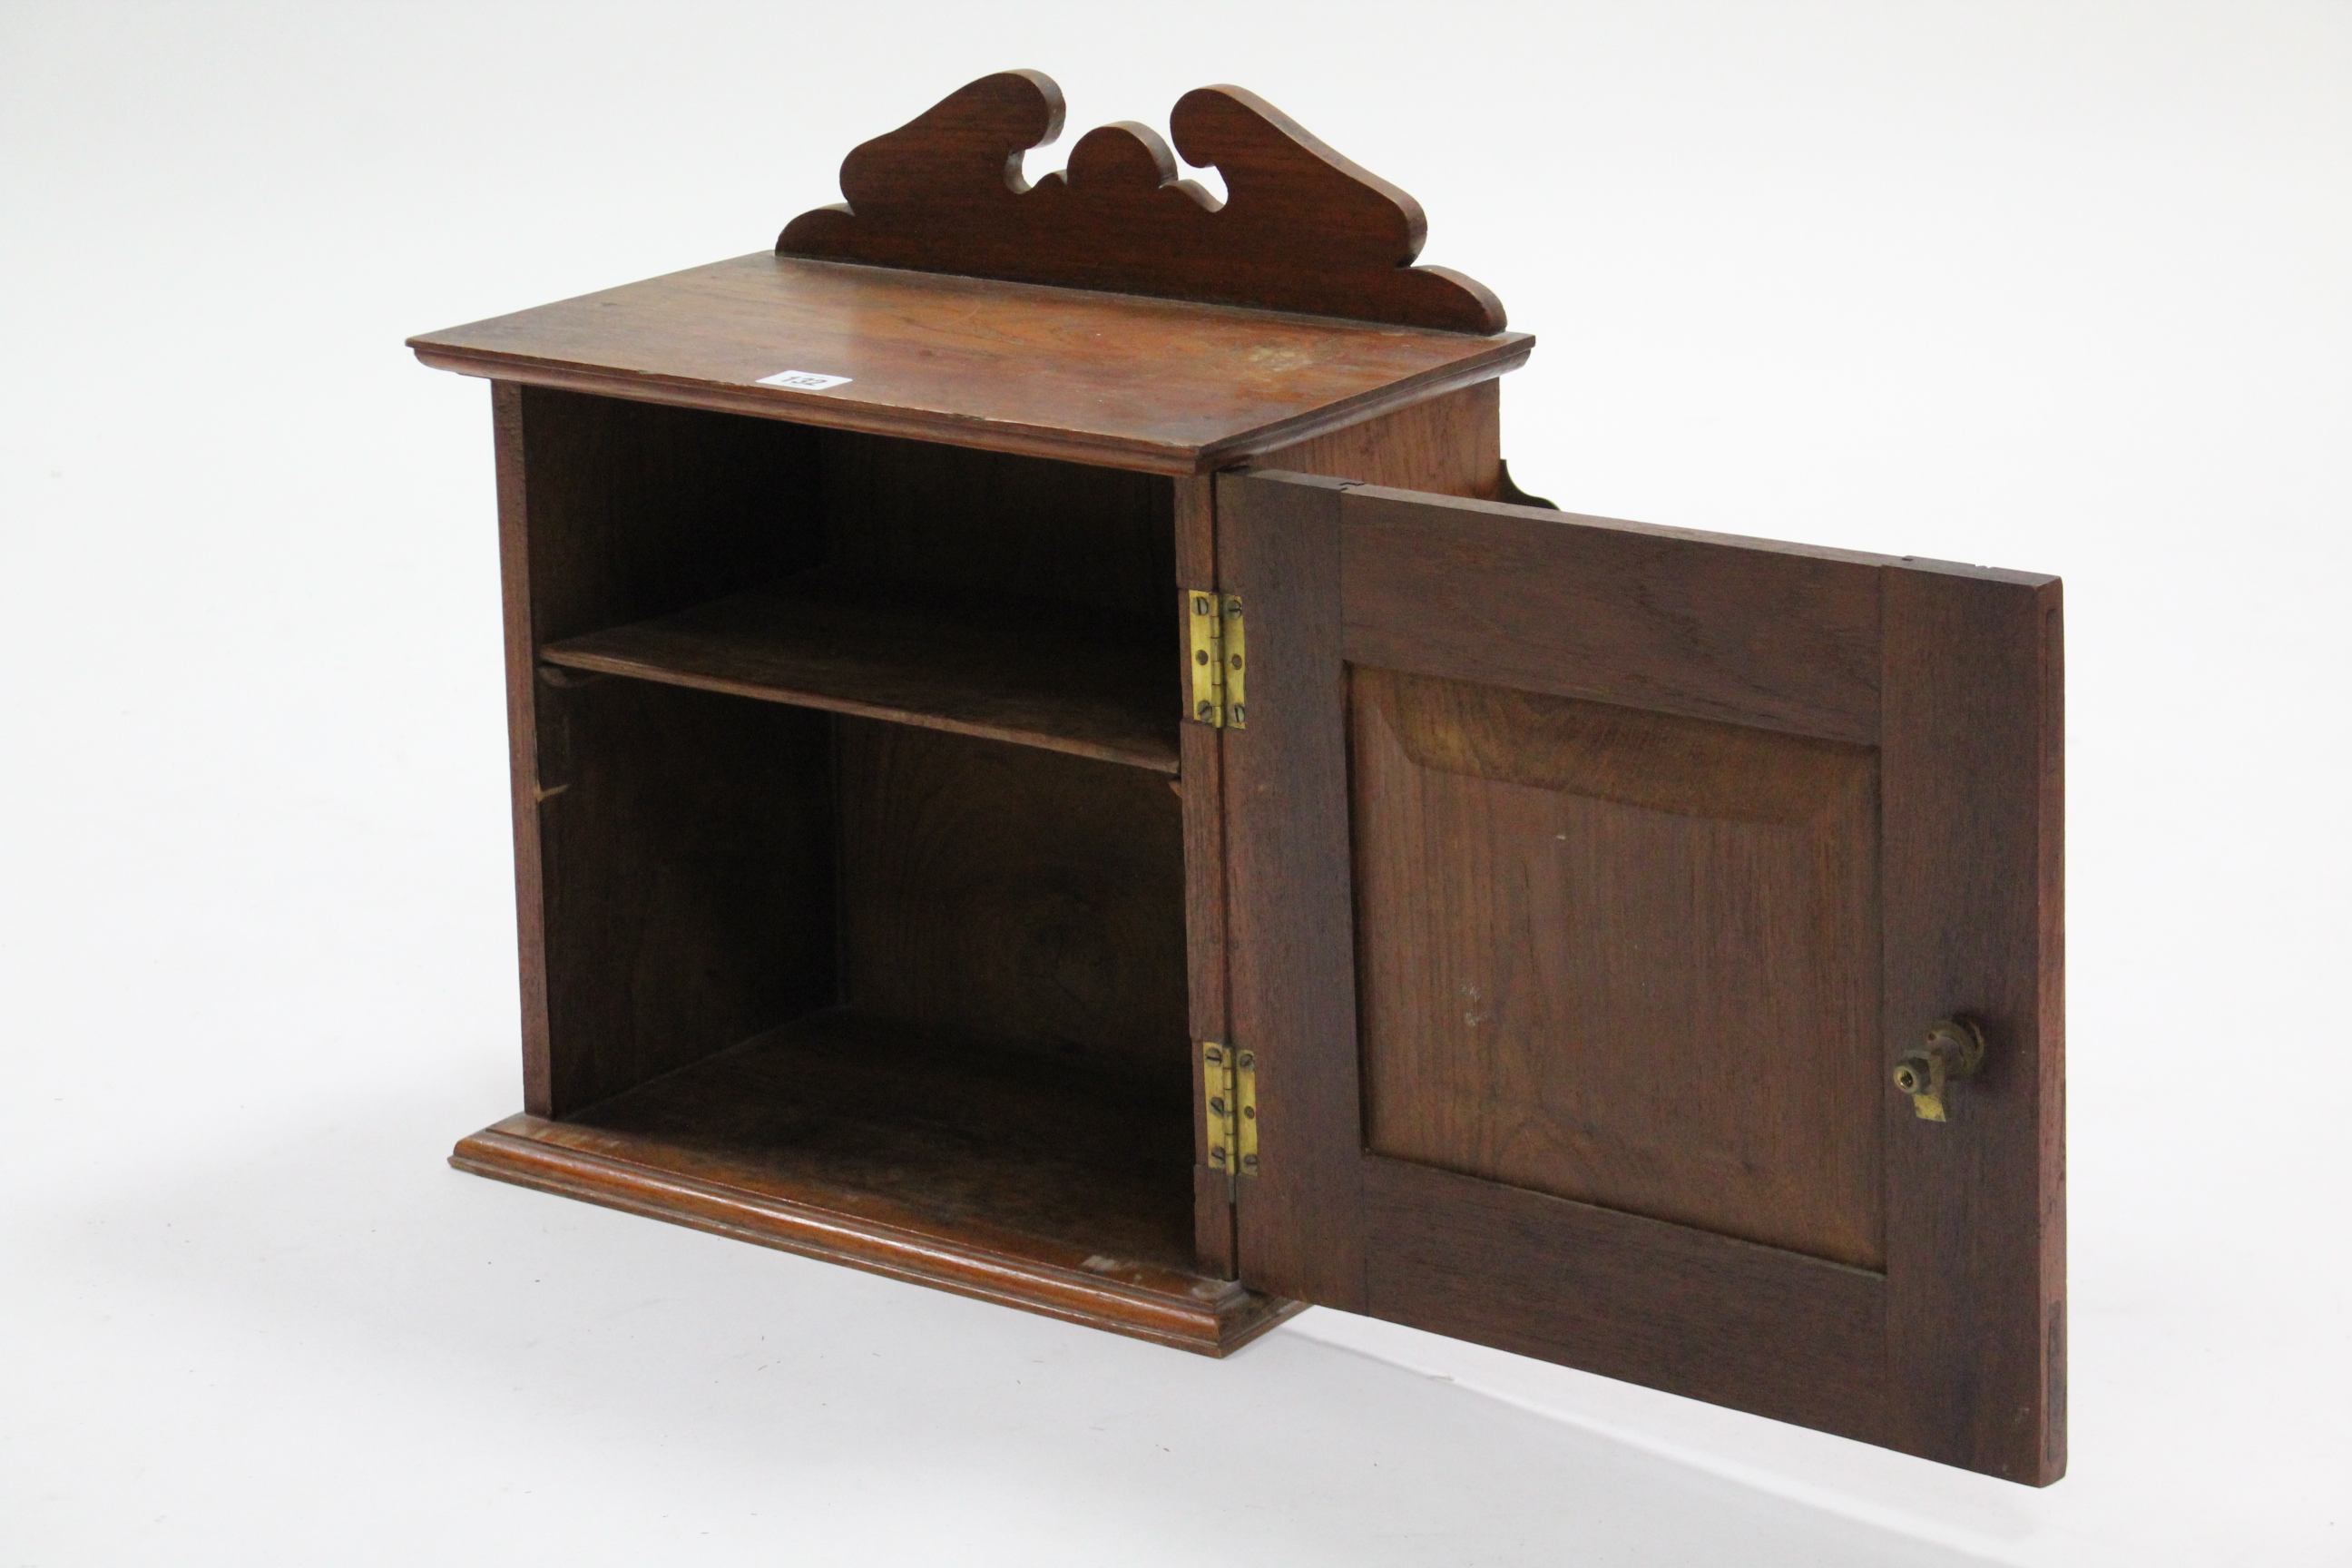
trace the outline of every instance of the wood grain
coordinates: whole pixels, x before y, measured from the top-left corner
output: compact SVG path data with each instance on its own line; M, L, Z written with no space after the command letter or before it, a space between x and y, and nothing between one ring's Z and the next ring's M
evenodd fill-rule
M1253 704L1277 703L1284 721L1266 737L1185 724L1188 780L1196 771L1192 748L1217 754L1223 825L1213 921L1227 957L1217 976L1228 1034L1199 1036L1253 1046L1261 1064L1262 1138L1279 1138L1292 1181L1232 1183L1239 1261L1246 1279L1338 1307L1361 1301L1361 1259L1357 1237L1344 1226L1318 1228L1318 1205L1345 1206L1363 1131L1351 1111L1359 1089L1352 1051L1339 1068L1289 1044L1307 1037L1326 1046L1353 1029L1352 1016L1335 1023L1328 1012L1354 982L1349 926L1320 900L1347 898L1347 799L1314 769L1345 754L1344 716L1334 722L1319 704L1345 694L1339 645L1320 642L1323 617L1338 615L1338 537L1331 531L1345 482L1313 486L1315 494L1275 501L1271 491L1235 489L1232 477L1216 481L1214 546L1187 559L1192 569L1213 567L1219 588L1242 594L1252 617L1273 616L1308 662L1283 659L1252 679ZM1440 494L1492 495L1501 479L1498 387L1481 383L1271 454L1289 469L1351 483L1370 480ZM1309 1074L1306 1095L1284 1092L1286 1074ZM1253 503L1287 509L1265 517L1231 510ZM1196 1010L1200 1005L1200 946L1195 944ZM1210 918L1195 914L1195 935L1210 929Z
M521 388L520 441L529 551L527 587L532 640L538 646L699 605L820 563L826 549L816 432L772 422L530 387Z
M500 387L497 419L522 950L526 1106L557 1116L721 1047L833 995L831 800L821 721L788 711L620 681L559 689L535 678L535 647L552 638L678 609L814 561L823 549L813 433L763 421L709 416L526 387Z
M541 652L548 663L982 736L1175 774L1181 697L1159 643L1054 603L1007 595L924 593L896 582L830 568L821 568L688 611L555 643Z
M1124 1075L1074 1073L1066 1061L1013 1045L835 1011L822 1011L562 1121L518 1116L461 1142L451 1160L459 1168L1208 1354L1225 1354L1297 1309L1190 1268L1190 1194L1178 1103L1152 1098Z
M1234 1028L1281 1077L1260 1181L1243 1184L1243 1279L1255 1280L1261 1227L1282 1289L1463 1335L2038 1485L2063 1468L2059 622L2053 578L1656 530L1271 473L1220 479L1220 565L1281 607L1251 634L1254 724L1225 738ZM1896 1056L1948 1016L1977 1021L1990 1040L1985 1070L1955 1089L1948 1122L1919 1121L1887 1078ZM1872 1272L1865 1150L1877 1138L1882 1272ZM1580 906L1615 952L1601 962L1577 952ZM1744 1095L1710 1081L1759 1066L1780 1081ZM1333 872L1334 842L1354 845L1355 875ZM1769 1247L1660 1215L1771 1240Z
M1962 1015L1978 1022L1989 1043L1982 1073L1958 1088L1948 1123L1920 1121L1891 1089L1884 1097L1889 1168L1890 1352L1904 1394L1889 1441L1905 1450L2039 1486L2065 1470L2063 1081L2063 763L2060 584L2052 577L1909 562L1885 573L1885 1059L1889 1064L1941 1017Z
M787 258L762 252L408 340L421 361L435 367L543 386L1160 474L1201 474L1516 369L1534 346L1525 333L1483 337L1204 304ZM820 393L759 385L760 379L789 369L852 378Z
M1180 1172L1190 1140L1192 1059L1186 1035L1185 900L1181 803L1161 777L1126 767L872 721L840 719L838 753L844 997L869 1013L1034 1043L1093 1063L1116 1063L1162 1090Z
M1219 585L1244 597L1250 626L1252 710L1279 718L1222 732L1226 806L1227 945L1233 1042L1257 1054L1261 1177L1236 1183L1242 1279L1255 1289L1351 1310L1363 1310L1365 1258L1359 1184L1362 1162L1351 907L1345 680L1340 653L1340 510L1344 481L1296 477L1276 484L1224 474L1217 481ZM1259 626L1274 639L1261 649Z
M1189 1033L1194 1042L1228 1041L1224 858L1224 799L1220 729L1188 721L1179 726L1181 763L1180 787L1183 823ZM1238 1277L1234 1173L1208 1166L1206 1082L1198 1072L1192 1075L1196 1199L1196 1243L1200 1268L1227 1278ZM1180 584L1198 588L1216 585L1213 479L1198 478L1171 480L1176 574ZM1171 651L1179 680L1190 685L1189 637L1177 640ZM1170 603L1170 613L1181 622L1188 613Z
M1172 647L1167 611L1177 585L1172 542L1173 481L1164 477L927 442L824 430L818 435L828 559L840 568L980 601L993 595L1052 602L1154 647Z
M1503 330L1502 305L1477 283L1446 269L1413 268L1427 231L1421 207L1406 194L1345 159L1255 94L1228 85L1187 92L1171 115L1177 148L1194 167L1216 167L1229 193L1223 204L1178 173L1175 156L1152 130L1128 121L1091 130L1073 146L1066 169L1030 184L1021 174L1023 153L1058 137L1065 110L1059 88L1041 72L1001 71L969 83L903 127L854 148L840 169L845 203L804 213L784 227L775 249L784 255L1283 310L1483 334Z
M540 803L552 1109L560 1116L716 1051L835 995L836 960L833 817L824 715L643 682L602 680L545 693L540 706L542 745L562 784Z
M513 382L494 382L491 386L501 592L502 645L509 745L510 823L514 847L518 931L519 985L524 1100L527 1113L553 1115L552 1042L548 1013L549 959L545 921L546 879L539 809L541 796L539 764L537 646L530 600L532 541L524 439L527 389Z
M1033 1043L949 1026L909 1023L854 1007L814 1012L710 1059L564 1119L570 1126L637 1134L704 1162L698 1173L740 1184L761 1177L825 1181L958 1222L971 1221L1177 1272L1192 1272L1191 1195L1181 1087Z
M1885 1442L1887 1285L1879 1275L1661 1222L1374 1157L1364 1162L1370 1314L1869 1442Z
M1258 455L1253 461L1254 468L1318 475L1429 494L1483 500L1504 500L1505 468L1500 454L1499 382L1487 380L1357 424Z
M1876 741L1879 665L1876 557L1614 521L1495 502L1429 500L1367 486L1351 491L1347 505L1347 658L1367 664L1864 743Z
M1378 1153L1867 1268L1883 1263L1876 925L1877 759L1867 748L1357 667L1352 675L1350 731L1359 988L1368 1147Z

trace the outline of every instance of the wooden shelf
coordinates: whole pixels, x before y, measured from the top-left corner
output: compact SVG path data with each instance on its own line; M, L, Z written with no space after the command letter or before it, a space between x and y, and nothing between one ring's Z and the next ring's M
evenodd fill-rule
M1131 628L1049 604L923 593L821 570L670 616L557 642L541 650L544 663L886 720L1044 748L1172 774L1178 773L1178 652Z
M1189 1089L1180 1079L1147 1082L1079 1056L836 1008L819 1012L561 1121L517 1116L461 1142L451 1159L459 1168L1212 1354L1228 1352L1297 1308L1195 1271Z

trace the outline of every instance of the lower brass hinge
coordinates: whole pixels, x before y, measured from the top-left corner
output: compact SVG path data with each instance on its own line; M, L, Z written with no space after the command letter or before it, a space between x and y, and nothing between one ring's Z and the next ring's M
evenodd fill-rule
M1215 1042L1204 1042L1201 1047L1205 1096L1209 1165L1213 1169L1253 1178L1259 1173L1255 1053Z
M1182 591L1188 634L1191 678L1188 718L1215 727L1244 728L1246 720L1244 620L1241 597L1211 590L1189 589Z

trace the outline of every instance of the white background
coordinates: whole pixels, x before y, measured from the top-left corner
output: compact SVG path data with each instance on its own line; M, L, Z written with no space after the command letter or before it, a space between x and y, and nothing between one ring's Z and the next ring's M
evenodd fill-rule
M2315 1563L2352 1562L2345 879L2347 439L2352 406L2352 5L2232 3L1059 5L10 5L0 16L0 132L5 135L5 679L6 1320L2 1564L837 1563ZM456 1174L447 1143L519 1105L487 391L414 364L402 337L766 246L786 217L833 198L839 155L979 73L1021 64L1055 73L1083 128L1165 111L1192 85L1239 80L1425 202L1437 260L1486 280L1541 345L1507 385L1507 450L1524 485L1585 512L2063 573L2070 600L2073 1475L2041 1493L1327 1311L1219 1364Z

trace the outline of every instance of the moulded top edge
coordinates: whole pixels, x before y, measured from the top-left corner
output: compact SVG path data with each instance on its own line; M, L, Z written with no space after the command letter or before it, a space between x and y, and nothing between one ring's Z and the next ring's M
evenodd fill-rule
M1201 472L1516 368L1534 347L1528 333L1473 334L756 254L410 339L424 363L462 373L679 405L1166 473Z

